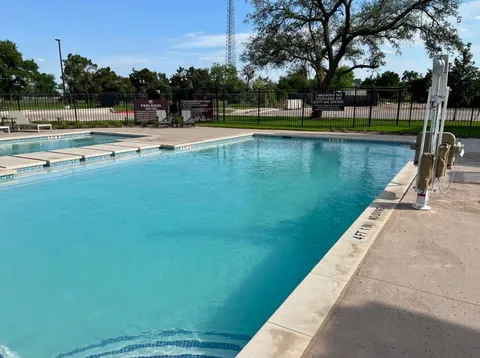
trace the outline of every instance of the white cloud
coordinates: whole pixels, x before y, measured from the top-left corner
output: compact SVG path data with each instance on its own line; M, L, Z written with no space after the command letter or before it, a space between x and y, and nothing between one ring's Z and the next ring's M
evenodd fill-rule
M203 31L197 31L199 32L195 32L187 33L183 36L188 37L194 37L205 34L205 32Z
M141 66L145 66L151 62L151 59L146 57L137 57L129 55L113 55L109 56L100 58L97 62L99 66L108 66L112 68L127 69L132 69L133 67L137 68Z
M476 20L480 20L480 15L476 16L475 17Z
M226 43L226 34L216 34L194 33L190 33L185 35L181 38L176 40L177 44L173 46L176 49L203 48L212 48L225 47ZM242 46L248 39L252 35L249 33L236 33L236 42L237 46Z
M208 57L200 56L202 57L198 57L198 60L204 62L213 62L211 63L217 62L219 63L225 61L225 56L211 57L206 56Z
M45 59L41 58L37 58L36 61L39 62L45 62Z

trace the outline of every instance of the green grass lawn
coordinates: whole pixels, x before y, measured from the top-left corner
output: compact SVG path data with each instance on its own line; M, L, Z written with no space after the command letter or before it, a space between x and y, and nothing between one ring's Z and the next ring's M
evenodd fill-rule
M411 121L409 126L408 121L401 121L396 126L396 120L378 119L372 119L370 127L367 119L356 119L354 124L352 119L337 118L333 119L304 119L302 124L301 118L287 117L260 117L260 122L257 116L226 116L224 123L221 115L219 121L215 122L201 123L200 126L238 128L265 129L275 130L276 129L304 131L332 131L343 132L347 131L358 132L371 132L401 134L417 134L423 130L423 121ZM480 138L480 123L476 126L470 127L470 122L456 122L448 121L445 126L445 131L451 132L458 137L469 137Z

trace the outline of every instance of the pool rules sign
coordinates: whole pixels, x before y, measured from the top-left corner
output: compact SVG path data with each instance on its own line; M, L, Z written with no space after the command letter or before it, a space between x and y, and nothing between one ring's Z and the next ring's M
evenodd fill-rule
M313 112L326 111L344 111L345 105L345 92L325 92L323 93L318 93L314 95L313 108Z
M139 123L158 122L157 115L157 110L163 110L168 114L168 100L152 99L135 99L133 102L134 107L134 111L135 121Z

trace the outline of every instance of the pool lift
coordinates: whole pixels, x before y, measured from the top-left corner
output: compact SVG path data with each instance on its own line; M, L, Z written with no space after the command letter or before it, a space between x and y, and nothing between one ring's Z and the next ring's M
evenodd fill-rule
M418 164L416 182L415 188L417 195L416 203L412 205L414 209L426 211L432 210L429 205L430 195L432 191L436 192L437 186L443 192L441 187L440 178L445 176L447 168L450 169L455 163L455 155L463 157L464 153L464 146L460 141L456 141L455 137L452 133L444 132L444 128L446 117L448 100L450 89L447 85L448 79L448 55L435 55L433 61L432 84L428 92L428 97L422 133L417 136L417 141L410 147L416 151L414 163ZM450 183L453 182L453 174Z

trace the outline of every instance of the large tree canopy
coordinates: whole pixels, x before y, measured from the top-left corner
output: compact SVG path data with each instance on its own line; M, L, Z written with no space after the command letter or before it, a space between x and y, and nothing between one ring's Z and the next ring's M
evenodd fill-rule
M246 19L254 25L255 33L248 44L241 59L259 67L272 66L278 68L308 64L316 72L318 90L330 87L338 66L347 66L341 75L362 68L377 68L384 64L385 51L382 46L389 45L399 52L403 43L421 40L430 54L445 50L449 51L460 46L461 42L455 27L449 20L453 18L460 22L458 11L461 0L271 0L250 0L255 10Z
M97 85L95 82L95 74L99 66L87 58L76 54L75 55L70 53L64 61L64 78L70 92L73 93L93 93L97 92Z
M16 44L8 40L0 41L0 93L30 93L34 92L39 93L54 93L56 85L54 76L49 74L40 73L38 65L32 60L25 60L18 49Z

